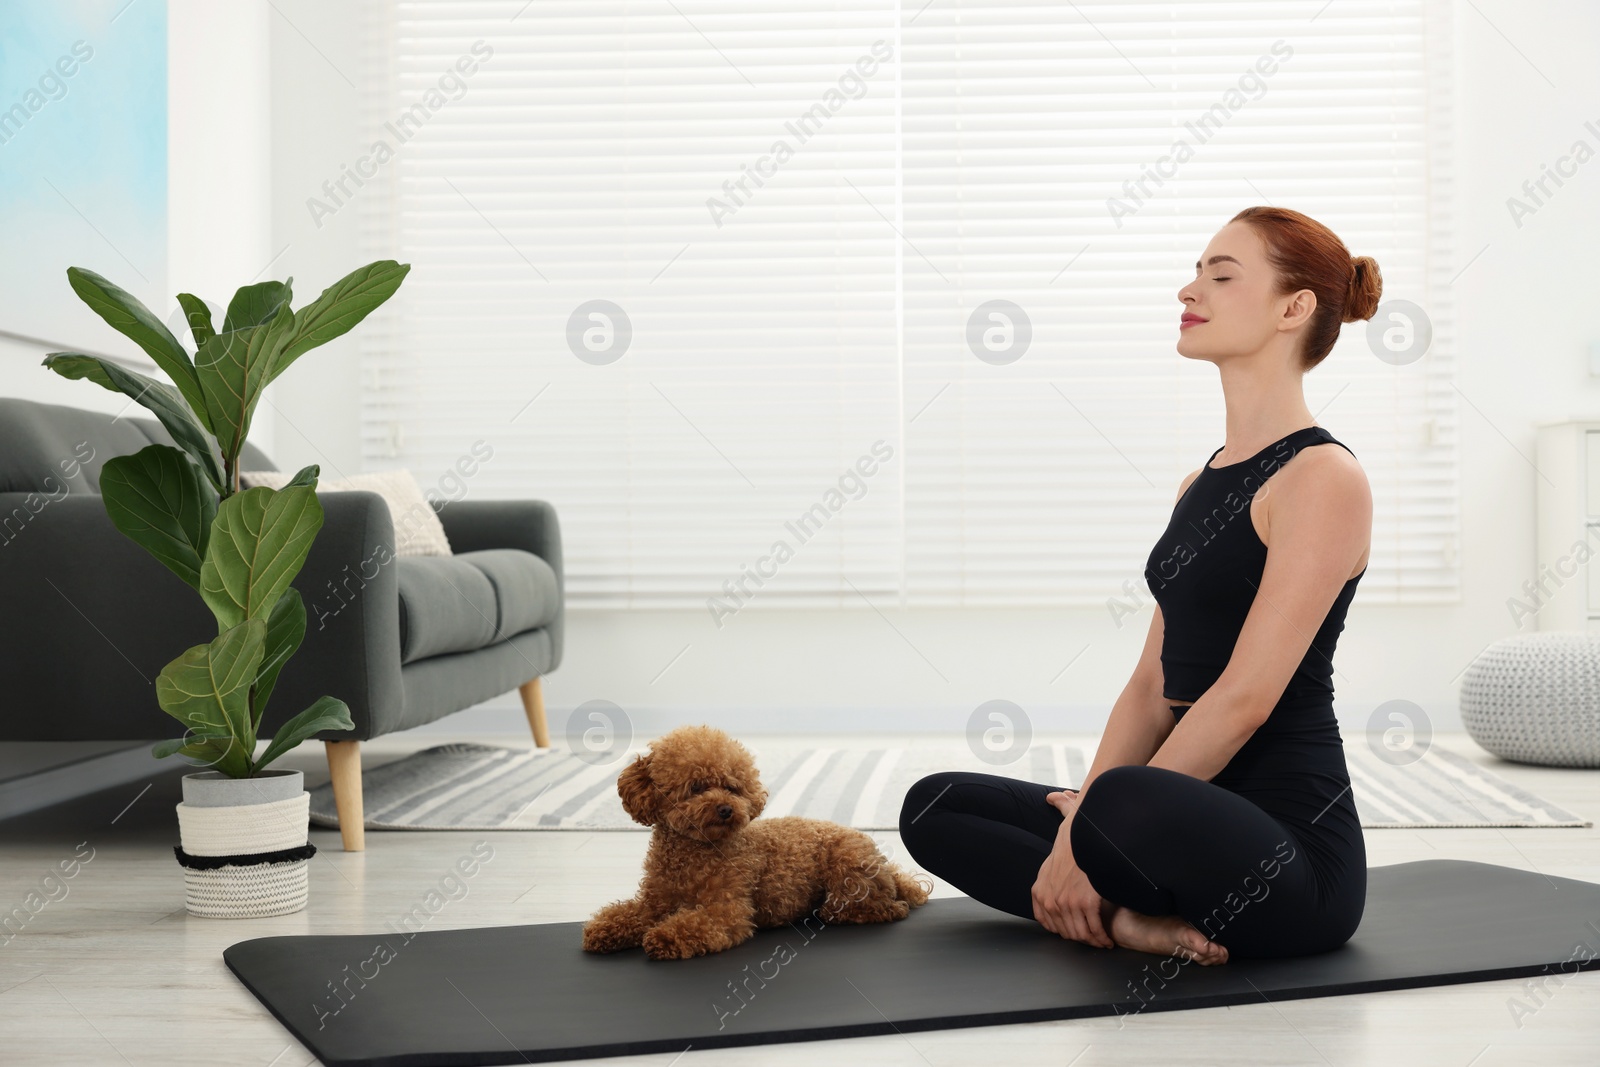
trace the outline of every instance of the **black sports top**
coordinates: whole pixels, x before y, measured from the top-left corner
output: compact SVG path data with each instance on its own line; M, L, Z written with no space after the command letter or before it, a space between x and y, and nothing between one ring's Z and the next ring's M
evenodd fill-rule
M1148 557L1144 577L1163 614L1164 632L1161 654L1165 699L1194 702L1217 680L1228 663L1262 579L1268 550L1254 529L1249 513L1252 499L1269 478L1303 448L1329 443L1346 447L1321 426L1313 425L1296 431L1244 461L1215 468L1209 466L1220 446L1175 505L1168 525ZM1332 655L1363 570L1345 583L1285 689L1282 700L1332 696Z

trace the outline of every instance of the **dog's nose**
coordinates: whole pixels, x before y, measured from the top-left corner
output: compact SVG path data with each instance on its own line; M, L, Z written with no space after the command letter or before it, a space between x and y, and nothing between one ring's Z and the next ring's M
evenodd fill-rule
M730 805L724 804L717 807L717 813L720 818L727 819L731 817L733 810Z

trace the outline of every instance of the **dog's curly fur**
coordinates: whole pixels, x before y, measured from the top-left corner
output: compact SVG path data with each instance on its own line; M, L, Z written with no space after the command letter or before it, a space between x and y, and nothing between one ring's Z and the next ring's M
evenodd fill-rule
M750 753L727 733L704 725L681 727L661 736L618 776L618 790L625 810L635 821L653 828L640 889L634 899L614 902L599 910L583 927L583 949L601 953L641 946L652 959L679 959L723 951L751 938L757 928L780 926L814 913L824 924L898 921L928 900L929 890L885 859L872 839L859 830L822 820L787 815L755 823L768 798Z

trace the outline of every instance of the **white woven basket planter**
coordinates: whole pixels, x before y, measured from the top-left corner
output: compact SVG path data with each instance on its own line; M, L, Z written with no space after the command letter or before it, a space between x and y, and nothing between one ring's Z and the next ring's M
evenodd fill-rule
M186 907L189 914L199 917L222 918L252 918L286 914L302 910L308 902L308 882L307 859L285 863L229 866L213 870L185 869Z
M184 802L177 805L180 834L179 861L185 873L187 912L200 917L247 918L287 914L304 909L308 900L308 862L314 847L308 844L309 797L300 771L269 772L259 778L229 779L212 771L184 777Z
M1600 767L1600 635L1579 631L1544 631L1505 637L1493 642L1466 670L1459 699L1463 722L1470 736L1485 749L1508 760L1548 766L1591 768Z

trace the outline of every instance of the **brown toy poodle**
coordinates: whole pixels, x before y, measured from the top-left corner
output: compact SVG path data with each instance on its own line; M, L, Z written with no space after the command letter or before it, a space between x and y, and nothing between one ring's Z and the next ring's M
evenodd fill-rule
M638 893L633 899L607 904L583 926L584 950L603 953L641 946L652 959L679 959L723 951L749 939L758 927L782 926L812 913L824 923L896 922L927 901L930 891L894 866L864 832L828 821L789 815L754 823L768 799L749 751L726 733L704 725L677 728L659 738L618 776L618 790L625 810L635 821L654 828Z

